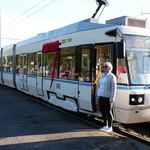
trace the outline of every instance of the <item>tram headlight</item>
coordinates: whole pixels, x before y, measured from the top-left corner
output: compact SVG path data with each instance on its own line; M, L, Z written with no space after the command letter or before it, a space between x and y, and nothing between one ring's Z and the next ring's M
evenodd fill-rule
M143 100L143 98L141 97L140 98L139 96L138 101L140 104Z
M129 105L140 105L144 104L144 94L130 94L129 97Z
M135 98L131 98L131 101L134 102L136 101Z

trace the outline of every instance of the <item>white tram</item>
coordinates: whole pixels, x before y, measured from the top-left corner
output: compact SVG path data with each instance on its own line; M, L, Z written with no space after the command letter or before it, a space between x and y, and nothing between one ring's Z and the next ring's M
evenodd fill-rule
M96 83L98 78L101 74L101 69L104 61L110 61L113 65L113 72L117 78L117 92L116 99L113 110L115 121L130 124L128 123L150 122L150 29L148 29L146 20L130 18L125 16L107 21L106 24L100 24L93 18L79 22L45 33L40 34L32 38L1 48L1 67L0 80L1 84L4 84L40 98L49 102L52 104L74 112L80 112L97 116L101 116L98 105L96 92L97 88Z

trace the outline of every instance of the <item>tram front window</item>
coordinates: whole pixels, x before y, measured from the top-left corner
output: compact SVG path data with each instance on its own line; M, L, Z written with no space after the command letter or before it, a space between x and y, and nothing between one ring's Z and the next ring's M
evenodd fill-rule
M131 82L131 84L136 85L141 85L150 84L150 55L149 51L146 49L132 49L132 51L128 51L127 53L127 57L129 70Z

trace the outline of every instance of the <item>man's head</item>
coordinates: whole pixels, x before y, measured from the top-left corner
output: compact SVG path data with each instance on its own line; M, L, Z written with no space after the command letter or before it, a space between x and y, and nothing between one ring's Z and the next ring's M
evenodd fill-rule
M112 64L109 62L105 62L103 65L103 70L106 72L111 72L113 68Z

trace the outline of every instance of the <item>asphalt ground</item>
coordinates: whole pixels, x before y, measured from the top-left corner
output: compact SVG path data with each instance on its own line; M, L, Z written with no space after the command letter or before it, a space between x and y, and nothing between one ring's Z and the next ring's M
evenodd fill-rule
M113 133L109 134L104 132L102 132L90 125L80 120L74 118L56 109L49 107L43 105L35 102L28 97L8 89L7 87L0 86L0 150L149 150L150 147L140 143L132 140L125 137L117 136Z

